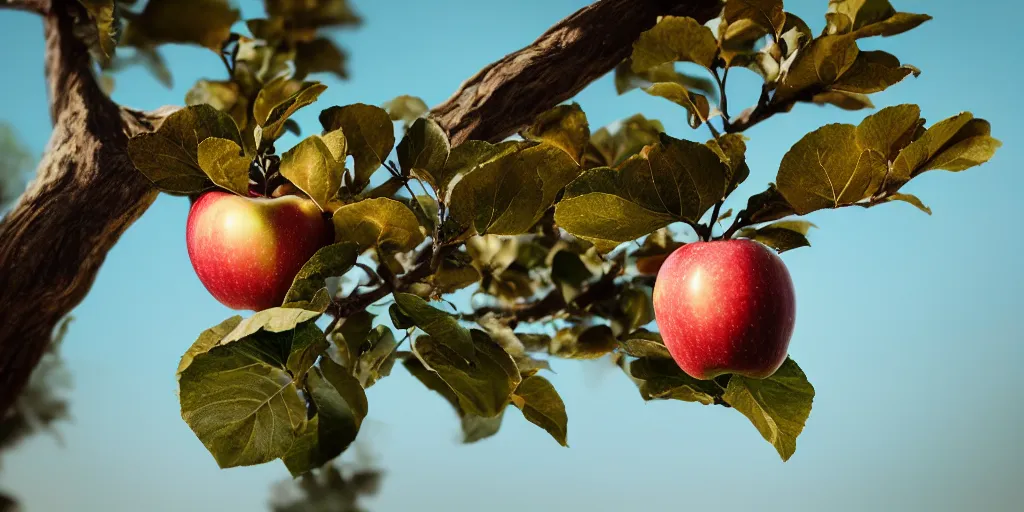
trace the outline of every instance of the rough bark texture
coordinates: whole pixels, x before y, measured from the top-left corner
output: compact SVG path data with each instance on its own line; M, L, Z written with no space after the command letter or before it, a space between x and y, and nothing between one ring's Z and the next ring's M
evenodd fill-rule
M605 74L630 55L633 43L642 32L652 27L661 15L690 16L703 23L717 16L722 8L719 0L603 0L584 8L552 27L532 44L484 68L464 83L452 97L432 110L431 114L449 133L453 146L469 139L497 141L513 134L539 114L572 97L587 85Z
M50 111L55 126L35 179L0 225L0 411L6 411L20 392L47 347L56 324L85 297L107 253L127 227L139 217L156 197L156 192L130 162L125 150L129 135L150 129L160 115L151 116L122 109L101 91L90 73L88 49L72 36L72 7L57 2L45 17L46 54L45 71L49 87Z
M52 7L44 0L2 0L0 7L17 7L45 14L46 62L54 130L46 153L28 190L0 224L0 414L7 410L17 397L50 342L54 327L85 297L107 253L123 233L155 199L156 191L131 164L125 149L129 136L154 129L172 110L144 113L121 108L102 93L90 72L88 49L72 35L73 13L81 7L73 0L53 0ZM512 134L538 114L566 100L628 56L632 42L662 14L688 15L704 22L718 14L720 0L601 0L555 25L531 45L488 66L464 83L452 98L433 110L433 115L457 143L470 139L497 141Z

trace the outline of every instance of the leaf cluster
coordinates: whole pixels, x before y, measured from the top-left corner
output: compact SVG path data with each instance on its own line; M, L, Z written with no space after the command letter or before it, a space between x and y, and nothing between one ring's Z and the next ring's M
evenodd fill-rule
M400 96L380 107L359 103L327 108L318 116L322 128L279 155L273 141L292 128L291 115L315 102L326 87L291 75L264 76L247 86L246 75L232 75L229 85L246 91L244 104L191 93L193 104L170 117L157 132L132 138L128 151L137 168L165 193L193 196L217 187L240 195L298 194L314 202L333 221L336 243L316 253L299 273L282 306L225 321L201 334L182 359L178 372L182 416L223 468L281 460L295 476L317 469L341 454L356 437L369 408L364 390L390 374L397 362L456 411L466 443L495 435L511 405L560 444L568 446L568 420L563 400L546 374L557 359L600 360L617 364L646 400L669 399L728 407L744 414L784 460L791 457L812 405L815 390L792 358L766 380L727 375L710 381L693 380L675 365L654 326L652 290L661 261L685 243L749 237L780 252L809 245L810 222L799 217L819 210L902 201L929 210L903 187L928 170L962 171L988 161L999 146L987 122L964 113L928 126L916 105L883 108L857 125L829 124L808 133L787 152L767 189L741 202L735 214L725 203L757 166L747 157L745 129L806 102L869 106L863 95L884 89L917 72L884 52L858 50L857 39L898 34L927 21L927 16L895 12L886 0L831 1L821 35L772 0L729 0L715 30L687 18L666 17L639 38L629 59L615 71L619 92L637 88L682 106L692 127L709 126L712 137L702 142L667 135L661 122L638 115L593 132L579 104L563 104L540 115L516 137L500 142L470 140L455 146L418 97ZM725 84L730 68L749 68L764 77L759 104L730 118ZM296 17L276 27L303 32L323 26L282 7L269 13ZM446 295L465 289L471 294L470 310L444 304ZM706 68L707 76L693 77L674 70L681 60ZM231 69L242 69L246 53L239 49ZM270 34L271 26L249 24L254 33Z

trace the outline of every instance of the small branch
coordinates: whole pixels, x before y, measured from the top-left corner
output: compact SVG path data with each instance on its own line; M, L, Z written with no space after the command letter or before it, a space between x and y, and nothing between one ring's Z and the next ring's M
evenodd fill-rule
M805 91L794 97L785 101L779 102L775 102L769 99L769 94L770 90L766 84L762 89L758 104L750 114L731 123L725 129L725 133L738 133L743 132L777 114L784 113L791 111L796 104L802 102L810 102L819 91L817 89Z
M716 66L712 68L712 73L717 83L719 89L720 103L720 108L725 126L728 126L730 121L730 117L728 113L728 104L726 90L726 83L729 71L727 66L720 75Z
M417 257L418 264L411 270L401 276L381 275L383 283L378 287L363 293L353 294L346 298L335 303L328 311L332 316L344 318L361 311L392 293L404 291L413 284L431 275L436 271L435 264L439 265L447 250L453 250L453 247L446 247L435 253L431 245Z

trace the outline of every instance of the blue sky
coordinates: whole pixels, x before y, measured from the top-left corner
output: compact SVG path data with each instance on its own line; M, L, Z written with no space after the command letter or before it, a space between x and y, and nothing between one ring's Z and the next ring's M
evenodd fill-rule
M865 43L865 48L885 48L924 73L872 98L877 106L917 102L930 123L967 109L991 121L1004 146L990 164L959 174L931 172L907 186L935 211L930 217L905 204L813 214L812 247L784 254L797 290L798 315L791 351L817 389L815 404L794 458L784 464L745 418L734 411L677 402L644 403L625 376L599 363L555 361L552 379L567 404L570 449L564 449L512 410L498 436L474 445L458 444L458 422L450 406L399 369L369 391L370 415L359 438L387 471L381 494L367 503L372 511L656 510L713 507L719 510L1017 510L1024 495L1024 443L1018 427L1024 416L1018 391L1024 384L1024 325L1020 321L1024 276L1018 191L1022 189L1020 73L1011 49L995 45L992 35L1016 33L1024 8L1006 1L995 11L973 2L894 0L900 10L932 13L936 19L909 34ZM191 269L183 240L188 201L163 195L111 252L89 296L77 310L63 350L74 377L73 423L61 426L62 443L46 437L31 440L3 459L0 487L18 494L29 511L259 511L268 500L270 483L288 476L281 464L221 471L179 416L174 373L179 357L200 331L233 314L207 294ZM399 94L416 94L437 105L482 66L532 41L550 25L588 3L583 0L519 0L515 2L353 0L366 24L338 38L351 52L352 81L329 80L322 107L357 102L379 104ZM42 68L41 22L29 14L0 11L0 44L6 79L0 87L0 117L17 125L24 139L38 155L47 143L49 128ZM791 113L748 131L751 177L735 195L737 204L773 179L784 152L806 132L828 122L858 122L865 114L801 105ZM115 100L140 109L180 103L196 78L223 76L222 65L211 52L177 46L166 51L176 83L169 91L140 69L119 74ZM595 128L639 112L662 120L672 135L705 141L707 131L691 132L679 107L636 92L617 98L609 76L588 87L577 98ZM788 7L820 30L826 1L788 1ZM730 81L734 108L755 98L756 84L751 75ZM315 107L296 116L307 132L318 129ZM261 14L258 1L241 4L247 18Z

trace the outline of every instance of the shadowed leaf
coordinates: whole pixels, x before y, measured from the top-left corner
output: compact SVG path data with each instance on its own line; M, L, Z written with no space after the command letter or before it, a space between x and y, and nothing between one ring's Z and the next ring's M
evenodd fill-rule
M319 291L326 290L326 279L341 276L350 270L355 263L357 258L356 246L351 243L337 243L320 249L304 264L295 277L291 286L284 299L284 307L301 308L309 303Z
M452 190L451 207L452 216L462 225L474 226L478 234L514 235L527 232L553 203L557 193L579 174L580 168L569 155L557 147L546 143L542 143L519 148L477 168L463 177Z
M511 398L512 403L521 410L527 420L544 429L562 446L567 446L567 418L564 403L552 385L547 379L537 376L532 376L524 379L515 390Z
M450 387L457 397L461 408L468 413L486 417L499 415L508 403L512 392L521 380L517 366L509 354L481 331L472 331L474 354L468 359L463 357L444 340L429 336L420 336L413 345L414 353L428 368L432 370Z
M763 437L775 447L784 461L789 459L795 451L797 438L803 429L806 420L810 413L814 396L814 389L799 366L792 359L788 359L771 377L764 379L756 379L733 375L730 380L723 398L727 403L750 419Z
M355 167L354 186L357 191L365 187L373 173L380 167L392 150L395 143L394 130L389 114L379 107L365 104L354 104L341 107L336 106L326 109L320 114L319 119L326 133L340 128L348 141L348 154L353 157Z
M183 108L168 117L158 131L134 136L128 143L128 153L134 165L160 190L171 194L184 195L197 193L211 188L213 184L199 165L198 148L200 143L211 136L237 142L241 140L237 128L229 116L208 105L197 105Z
M668 399L700 403L707 405L714 403L716 398L722 396L722 389L715 381L694 379L681 370L673 359L660 357L642 357L630 363L628 368L630 377L639 380L638 385L643 400Z
M397 154L400 166L404 174L411 174L425 181L437 190L437 176L443 175L445 166L451 150L450 144L444 131L436 121L428 118L421 118L414 122L397 148Z

